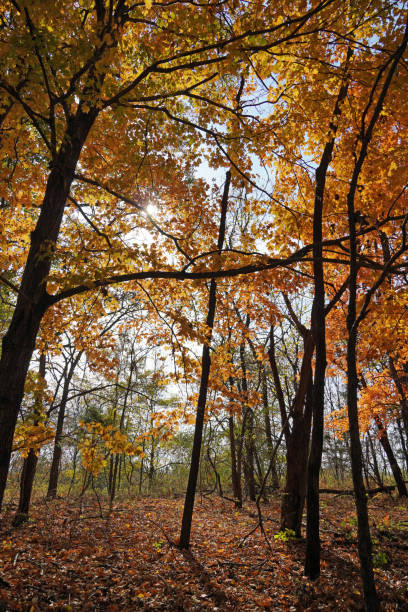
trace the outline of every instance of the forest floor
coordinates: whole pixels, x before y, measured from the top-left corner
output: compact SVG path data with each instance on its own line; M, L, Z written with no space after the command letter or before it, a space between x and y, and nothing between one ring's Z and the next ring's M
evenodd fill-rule
M352 497L322 495L322 573L317 581L311 582L302 575L305 547L305 541L275 538L279 528L279 497L261 505L268 543L259 529L250 534L258 523L255 505L247 503L238 512L230 501L216 497L198 497L193 524L191 553L181 552L174 544L178 536L183 499L140 499L116 504L110 515L104 511L102 518L97 501L88 497L80 507L78 500L34 503L30 521L17 528L10 527L14 508L9 504L0 532L0 611L78 610L129 611L133 610L172 611L332 610L362 610L362 593L356 547L356 521ZM368 501L375 547L375 572L383 610L408 610L408 503L383 494Z

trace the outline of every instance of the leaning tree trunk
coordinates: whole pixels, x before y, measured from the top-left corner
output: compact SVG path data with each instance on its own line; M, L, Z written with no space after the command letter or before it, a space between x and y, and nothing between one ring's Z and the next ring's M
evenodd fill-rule
M49 304L46 282L50 269L53 251L58 238L65 205L70 189L81 150L91 126L96 116L95 112L84 113L80 104L77 114L65 136L48 178L45 194L37 224L31 235L30 247L13 315L7 332L3 339L0 363L0 509L3 500L9 468L14 432L18 413L23 396L26 377L42 318Z
M208 305L208 309L206 323L208 331L208 335L202 349L202 367L199 394L197 403L195 427L189 476L185 499L179 543L180 549L188 549L190 545L190 539L192 519L199 468L206 402L211 359L210 358L210 346L212 331L215 319L216 301L216 280L211 278ZM224 243L226 220L226 215L231 177L229 170L226 174L226 178L221 206L221 215L217 248L220 253Z
M380 418L376 415L375 420L376 424L379 431L379 436L380 442L385 452L389 462L397 487L399 496L407 496L407 489L403 477L401 470L396 459L390 443L387 432Z
M405 462L406 467L406 471L408 471L408 451L406 441L404 435L403 428L401 423L401 419L397 419L397 426L400 438L401 446L403 451Z
M400 404L402 420L404 425L406 441L408 438L408 399L399 375L397 371L393 357L389 356L389 362L390 372L397 390L400 397Z

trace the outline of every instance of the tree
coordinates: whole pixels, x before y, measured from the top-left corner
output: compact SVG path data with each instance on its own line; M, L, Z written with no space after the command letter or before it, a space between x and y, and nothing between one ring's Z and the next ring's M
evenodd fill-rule
M248 63L248 54L267 51L308 34L310 22L333 4L333 0L324 0L305 12L295 7L292 15L282 20L280 7L270 6L260 17L243 4L237 14L233 1L218 11L206 4L197 6L179 1L177 17L168 4L129 4L124 0L107 3L99 0L90 5L73 4L67 0L62 4L35 2L28 5L14 1L2 6L5 42L9 52L0 83L5 110L2 116L4 133L9 133L7 155L17 169L3 196L15 207L25 201L35 209L29 217L30 245L21 261L21 278L12 319L4 338L0 369L1 400L0 499L4 493L17 414L23 395L24 382L40 325L45 312L56 300L52 282L47 286L52 269L59 270L64 281L64 265L59 269L57 244L68 200L72 203L100 238L110 245L110 238L92 222L71 192L77 181L97 189L105 188L107 211L118 199L139 212L145 209L146 196L135 198L125 194L135 189L138 179L144 177L141 193L152 193L145 181L150 169L146 161L146 138L150 122L175 126L172 138L181 138L181 131L187 129L187 141L192 151L197 147L196 128L218 144L223 152L235 155L237 141L205 126L213 121L215 126L231 114L241 120L241 110L223 104L240 95L240 89L233 86L242 73L241 63ZM112 133L125 135L124 142L130 142L138 134L139 176L129 183L130 174L122 172L129 159L128 150L120 147L114 151L116 176L113 188L106 185L101 177L105 171L104 155L109 153ZM24 165L13 148L16 138L31 144L31 158ZM31 177L22 184L20 176L28 169ZM25 186L36 185L34 195L28 195ZM189 120L189 112L197 112L198 122ZM61 291L59 299L69 294ZM118 256L115 269L120 269ZM77 165L81 156L80 173Z
M202 437L208 387L208 382L211 364L210 353L210 346L212 331L214 324L216 309L216 297L217 285L215 279L212 279L210 283L208 303L208 310L206 320L207 334L202 350L201 374L195 425L189 477L186 494L179 543L180 549L188 549L190 544L190 535L200 458ZM222 196L219 230L217 247L220 254L221 252L225 238L226 226L226 218L231 177L229 170L226 175L223 197Z
M46 382L45 378L46 370L46 357L45 353L41 353L39 359L39 366L38 375L33 382L34 383L32 391L34 402L31 413L24 424L26 427L24 433L20 430L21 442L24 444L19 449L24 458L22 471L20 481L20 494L17 511L13 521L13 525L17 526L29 519L28 515L32 491L38 458L41 447L48 441L51 431L44 422L45 418L44 402L46 387Z

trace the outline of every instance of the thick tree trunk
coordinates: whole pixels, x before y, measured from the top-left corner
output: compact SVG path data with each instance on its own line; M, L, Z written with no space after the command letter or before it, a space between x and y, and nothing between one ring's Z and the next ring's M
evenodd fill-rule
M202 353L202 367L199 394L197 404L196 419L189 476L185 499L179 543L180 549L189 549L190 541L191 528L200 459L203 430L211 359L210 358L210 348L211 336L215 318L216 302L216 282L213 278L210 283L210 286L206 324L209 331L207 339L203 346ZM225 233L226 215L231 177L229 170L226 174L226 178L221 206L221 216L218 240L218 251L221 251L224 241Z
M297 318L288 299L284 296L289 310L303 338L304 346L304 353L301 366L299 383L291 412L292 420L292 430L289 426L289 420L285 405L275 353L274 337L272 327L270 333L270 343L268 354L281 416L282 424L286 445L286 474L285 489L281 504L281 519L280 526L281 530L289 529L295 532L297 537L301 537L301 526L305 497L307 478L306 470L310 435L312 407L311 392L312 387L311 374L311 363L314 347L314 342L311 333L300 322ZM305 405L305 398L308 394L308 400Z
M301 526L307 487L307 463L309 448L312 409L313 403L313 384L310 376L309 380L304 412L297 415L297 418L293 420L293 426L287 449L287 459L286 463L287 469L285 491L282 500L280 530L290 529L295 532L296 537L301 537Z
M32 448L30 450L28 455L24 460L20 483L20 494L18 508L16 514L13 519L13 525L17 526L28 520L29 511L32 491L35 474L38 461L38 457Z
M286 476L285 489L281 506L281 521L280 526L281 530L289 529L295 532L297 537L301 537L301 525L307 486L307 470L313 401L312 396L313 387L311 373L311 363L314 347L314 343L311 333L302 326L301 332L303 336L304 348L304 353L301 366L299 383L293 405L292 414L292 428L286 442Z
M81 150L96 115L85 115L80 108L70 130L67 132L48 178L44 199L35 229L31 234L30 247L13 316L7 332L3 339L0 363L0 509L2 502L7 480L14 433L19 408L23 397L25 380L42 318L48 305L46 282L50 269L53 250L57 241L66 201L72 182Z

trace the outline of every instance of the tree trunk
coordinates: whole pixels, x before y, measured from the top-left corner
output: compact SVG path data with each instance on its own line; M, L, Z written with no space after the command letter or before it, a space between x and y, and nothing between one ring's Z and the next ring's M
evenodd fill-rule
M408 41L408 21L407 19L403 40L401 44L395 52L393 59L386 74L374 108L371 108L373 99L370 97L364 112L372 111L371 118L368 124L363 130L358 157L355 163L347 197L347 208L350 239L349 284L349 298L347 318L348 341L347 346L347 399L350 434L350 449L353 481L358 522L358 549L360 561L360 570L363 584L365 607L371 612L377 612L380 607L375 585L372 560L372 545L368 518L366 494L362 476L362 454L359 429L358 412L357 342L358 326L366 315L370 299L376 289L385 278L386 266L378 279L371 289L366 291L362 307L357 316L357 285L358 263L357 259L358 249L356 230L355 199L359 177L368 151L374 128L380 116L388 89L401 58L407 47ZM371 93L375 94L376 83Z
M268 450L269 457L272 457L274 450L272 435L272 430L269 410L268 401L268 393L266 381L266 374L265 369L262 365L262 370L261 374L262 378L262 392L264 415L264 419L265 433ZM272 463L271 470L272 489L279 489L279 478L276 466L276 450L274 456Z
M366 484L366 488L369 489L370 487L369 475L368 462L368 441L366 441L365 450L365 457L363 452L362 459L363 471Z
M13 526L18 526L28 520L32 489L38 461L38 457L34 450L30 449L28 456L24 459L20 482L20 494L18 508L12 522Z
M244 407L243 412L246 416L245 447L245 454L244 469L245 483L249 498L252 502L256 500L255 476L254 453L254 417L252 408L248 404L248 387L245 356L244 343L240 344L240 359L242 374L242 388L244 400ZM246 325L248 328L249 324L249 316L247 316Z
M144 466L144 459L145 443L145 439L143 439L142 446L143 455L142 458L140 465L139 479L138 488L139 495L141 495L143 482Z
M52 461L50 471L47 498L52 499L56 497L57 491L60 467L62 452L62 439L64 420L70 385L75 368L79 361L83 351L80 351L79 353L72 363L70 367L64 383L58 414L54 444Z
M326 358L325 311L325 293L322 244L323 236L323 229L322 224L325 188L327 171L332 158L338 123L341 113L341 106L346 97L348 88L348 79L347 74L340 88L330 125L329 138L325 146L319 166L316 170L316 180L313 221L313 259L314 293L312 312L312 334L316 350L316 357L313 390L313 425L311 446L308 467L307 512L307 538L305 568L305 575L312 579L317 578L320 574L319 493L319 478L323 445L324 419L324 401ZM349 48L347 55L345 73L346 73L352 52Z
M190 544L190 539L192 519L199 468L206 402L211 359L210 361L210 346L212 330L214 324L216 305L216 282L213 278L210 282L210 286L206 324L208 330L208 336L202 350L202 367L199 394L197 403L195 427L190 467L189 476L185 499L179 543L180 549L188 549ZM226 215L231 177L229 170L226 174L226 178L221 206L221 216L218 240L218 251L221 251L224 241L225 231Z
M234 418L232 414L230 414L229 419L229 439L230 443L231 465L231 474L233 494L234 499L236 508L242 508L242 496L241 479L240 475L238 471L236 445L234 427Z
M149 493L151 489L152 488L155 470L154 466L155 454L155 441L152 437L151 444L149 462L148 480L149 484Z
M360 562L360 568L364 591L364 597L367 610L375 612L380 609L375 586L372 559L372 545L368 519L367 498L362 475L362 454L358 418L358 384L356 360L357 327L355 323L355 306L356 286L355 279L350 278L350 293L348 323L349 333L347 352L347 401L349 421L350 441L350 449L354 490L358 524L358 547Z
M57 241L66 201L72 182L81 150L97 113L84 114L80 104L77 114L65 136L48 178L45 194L37 224L31 235L30 247L14 312L7 332L3 339L0 363L0 509L3 500L9 468L14 432L19 409L23 396L26 377L42 318L49 304L46 283L52 260L52 253Z
M379 432L379 436L380 442L385 452L389 462L397 487L399 496L407 496L407 489L403 477L401 470L395 457L394 453L390 444L387 432L383 424L378 416L376 416L375 419Z
M289 529L295 532L297 537L301 537L301 525L305 498L307 478L307 463L310 435L312 407L312 388L311 363L314 347L313 335L298 320L287 298L284 299L303 338L304 346L304 353L301 366L299 383L291 411L292 421L292 430L289 426L289 420L285 405L275 353L273 328L270 332L270 343L268 354L273 376L281 417L286 446L286 472L285 489L281 504L281 519L280 526L281 530Z
M371 436L370 432L368 430L367 434L370 448L372 457L373 459L373 469L374 475L378 485L381 487L383 486L383 481L380 473L378 464L377 457Z
M396 369L394 359L389 355L389 369L400 398L400 403L402 420L404 424L405 434L407 440L408 437L408 401L403 385Z
M401 445L403 452L406 466L406 470L408 473L408 451L406 441L404 435L402 426L401 421L401 419L397 419L397 426L400 438Z
M120 468L120 454L115 452L115 456L111 458L109 478L110 506L111 510L113 504L117 489L118 472L118 468ZM131 385L133 373L135 365L133 361L131 361L129 376L127 383L119 425L119 431L122 433L124 425L127 406ZM114 420L116 421L116 415Z
M18 525L28 520L29 511L33 486L38 460L38 454L31 448L28 455L24 460L20 483L20 494L18 508L15 516L13 520L13 525ZM42 397L36 397L34 408L35 416L34 421L34 425L38 425L37 415L40 416L42 409ZM45 379L46 359L45 353L41 353L39 361L39 375L43 380Z
M245 452L244 471L246 487L248 492L248 496L251 501L256 501L255 467L254 431L254 417L252 409L247 408L248 412L246 433L245 440Z
M309 447L311 425L313 384L310 376L309 380L304 413L298 415L296 419L294 417L292 430L287 449L287 459L286 463L287 469L285 491L282 499L281 510L281 517L280 530L290 529L295 532L296 537L301 537L301 526L307 487L307 463Z

